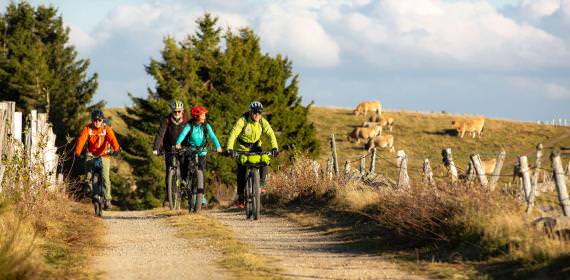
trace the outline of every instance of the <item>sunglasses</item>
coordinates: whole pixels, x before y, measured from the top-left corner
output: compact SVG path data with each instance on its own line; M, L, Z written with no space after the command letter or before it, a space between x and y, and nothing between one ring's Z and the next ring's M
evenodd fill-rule
M261 115L263 113L259 111L255 111L251 113L255 115L257 114Z
M174 111L174 113L182 113L184 111Z
M95 119L94 122L101 122L104 120L102 119Z

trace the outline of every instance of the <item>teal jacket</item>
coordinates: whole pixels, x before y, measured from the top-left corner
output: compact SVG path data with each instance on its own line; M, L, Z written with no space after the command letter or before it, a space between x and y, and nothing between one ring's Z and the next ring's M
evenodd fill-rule
M177 145L182 144L182 143L186 137L188 142L186 142L188 146L193 147L204 146L199 156L205 156L207 153L207 148L204 144L206 140L206 135L204 135L204 130L202 124L196 123L187 123L180 134L176 142ZM222 148L210 124L206 123L206 129L209 137L213 143L216 148ZM192 135L187 136L191 130L191 126L193 126Z

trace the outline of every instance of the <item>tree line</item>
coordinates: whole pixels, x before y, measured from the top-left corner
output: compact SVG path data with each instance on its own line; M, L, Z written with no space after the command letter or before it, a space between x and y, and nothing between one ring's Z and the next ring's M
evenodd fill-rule
M186 108L201 104L209 109L208 120L215 129L220 141L225 144L227 135L235 121L246 112L248 103L254 100L261 101L266 109L264 115L274 127L282 151L302 151L316 154L319 147L314 128L307 118L310 106L303 106L299 94L299 75L293 73L291 60L280 54L273 56L262 52L259 38L251 28L245 27L235 31L221 29L216 16L206 13L196 20L197 30L180 41L168 36L164 38L160 58L152 58L144 69L155 80L156 86L147 89L147 97L138 97L129 93L133 103L121 117L128 123L128 132L119 137L124 152L123 157L132 167L138 188L134 194L129 192L126 180L113 171L114 194L120 207L133 209L159 206L164 196L164 163L162 157L152 157L152 141L163 117L169 113L168 103L173 99L183 100ZM0 42L2 49L0 56L0 100L16 101L18 109L26 113L33 109L42 109L48 112L60 145L68 143L88 120L88 112L95 108L101 108L105 103L92 103L97 87L97 74L88 75L89 59L79 59L75 47L69 44L69 29L64 27L62 17L58 15L55 7L33 6L26 2L11 2L0 16ZM235 182L234 160L218 157L208 157L208 184L219 183L231 185Z

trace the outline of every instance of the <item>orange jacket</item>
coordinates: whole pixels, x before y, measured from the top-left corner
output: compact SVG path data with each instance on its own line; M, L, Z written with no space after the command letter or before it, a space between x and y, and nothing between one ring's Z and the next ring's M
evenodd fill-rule
M75 154L80 155L86 142L88 150L92 155L97 156L105 156L109 148L110 145L115 152L119 151L119 144L111 127L104 124L99 128L95 128L92 124L87 124L82 130L77 140L75 150Z

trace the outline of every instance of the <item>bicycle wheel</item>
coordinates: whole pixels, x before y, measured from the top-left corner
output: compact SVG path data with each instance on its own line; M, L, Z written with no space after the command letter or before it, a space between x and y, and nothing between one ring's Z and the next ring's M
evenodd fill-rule
M260 217L261 204L260 185L260 174L259 169L255 168L253 174L253 185L252 183L253 190L252 209L253 219L257 221Z
M168 175L167 186L167 190L170 210L172 210L179 209L180 199L180 182L178 174L176 170L177 169L170 169Z
M247 175L248 173L247 184L245 190L245 195L246 213L246 217L247 219L252 218L253 206L253 193L254 177L251 170L248 170Z
M103 208L102 202L103 200L101 175L99 172L93 172L92 183L92 189L94 193L92 198L93 200L94 208L96 216L102 217L102 211L103 213L102 206Z
M194 206L194 212L199 212L201 209L202 205L202 201L204 193L204 182L203 171L201 170L197 170L195 174L195 186L197 186L193 189L196 191L195 198L195 200L193 200Z

